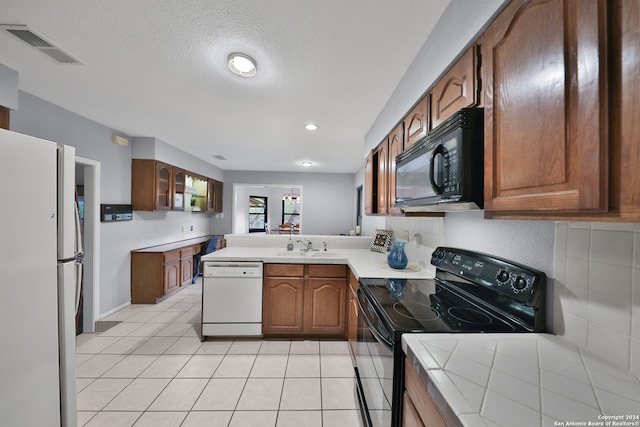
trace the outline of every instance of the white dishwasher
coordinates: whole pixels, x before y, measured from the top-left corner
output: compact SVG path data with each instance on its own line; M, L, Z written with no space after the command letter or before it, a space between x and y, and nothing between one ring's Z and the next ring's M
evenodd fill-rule
M204 261L202 300L202 341L207 336L262 336L262 286L263 266L262 262L236 262Z

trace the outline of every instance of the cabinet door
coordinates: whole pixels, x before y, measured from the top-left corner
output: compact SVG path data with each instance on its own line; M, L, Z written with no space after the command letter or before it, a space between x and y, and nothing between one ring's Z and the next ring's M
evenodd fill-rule
M353 285L350 282L349 286L349 290L347 323L347 338L349 343L351 355L353 360L355 361L355 354L357 342L358 309L356 291Z
M172 206L172 202L173 196L172 192L173 188L173 169L171 165L165 164L160 162L156 162L155 187L155 210L170 210Z
M308 278L305 291L304 324L303 332L306 334L329 335L343 335L345 328L346 304L346 279L330 278Z
M181 286L185 286L190 284L193 277L194 267L194 261L193 256L196 252L196 245L180 249L181 278Z
M180 260L176 260L164 264L164 293L166 294L179 287L181 283L180 278L181 278L180 265Z
M303 329L304 278L286 277L265 277L264 282L263 305L263 334L301 334Z
M421 378L414 368L410 360L405 357L405 395L409 396L410 400L413 405L418 417L425 426L436 427L447 427L447 424L430 396L426 387Z
M185 171L177 168L173 168L173 189L172 206L172 210L185 210L185 205L191 202L188 200L189 196L185 191L186 187L186 182L185 184L186 176Z
M419 415L408 394L405 391L403 398L402 424L402 427L425 427L421 420Z
M377 214L387 214L388 210L388 177L389 173L388 168L388 160L389 156L388 145L388 140L384 140L380 145L377 152L378 158L378 162L377 166L378 170L377 187Z
M365 158L364 176L365 174L364 185L364 210L365 214L370 215L374 213L373 208L373 201L375 197L377 197L376 191L374 189L373 151Z
M190 284L193 277L194 266L193 263L193 256L188 256L181 259L181 286L186 286Z
M222 206L223 184L222 182L213 179L209 179L207 189L207 212L222 212Z
M401 208L392 206L396 203L396 156L403 151L403 124L401 123L390 135L388 139L389 143L388 170L388 213L396 215L402 213Z
M207 212L222 212L223 183L219 181L212 179L208 179L207 196Z
M10 111L8 108L4 107L0 107L0 128L4 129L9 130L10 122Z
M404 126L404 145L403 149L407 149L425 136L426 136L431 128L430 117L430 101L431 97L428 93L422 99L405 118L403 122Z
M472 107L478 104L477 63L476 47L473 46L452 66L433 88L432 93L433 110L432 111L432 126L435 127L462 108Z
M636 0L619 0L615 2L616 8L612 14L615 18L614 35L614 41L619 38L619 43L615 42L616 49L620 49L615 55L616 70L611 80L618 86L614 87L615 93L620 95L620 101L614 100L615 105L619 104L621 109L619 113L614 110L611 115L617 119L614 123L611 138L613 142L620 141L620 150L614 154L614 169L619 171L620 181L614 180L613 184L619 194L620 214L624 220L636 222L640 222L640 159L640 128L639 124L640 110L640 3Z
M608 205L608 159L606 61L606 1L558 0L513 0L489 27L484 35L483 57L485 108L485 216L498 217L495 213L530 214L606 212Z

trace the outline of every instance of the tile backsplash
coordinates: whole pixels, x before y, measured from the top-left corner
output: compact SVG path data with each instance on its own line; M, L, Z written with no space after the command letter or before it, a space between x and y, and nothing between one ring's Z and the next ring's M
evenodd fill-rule
M640 376L640 224L558 222L555 226L553 332L625 370Z
M410 262L415 262L422 268L426 268L430 264L431 254L435 248L444 244L444 217L398 217L390 216L386 218L386 228L393 231L392 240L408 241L405 251Z

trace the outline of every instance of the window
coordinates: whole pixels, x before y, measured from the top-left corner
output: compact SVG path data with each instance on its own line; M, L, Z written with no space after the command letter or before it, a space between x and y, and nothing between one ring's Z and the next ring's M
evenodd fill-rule
M300 199L295 197L290 199L285 197L282 202L282 224L289 223L296 227L299 227L300 221Z
M249 196L249 233L261 232L265 232L267 228L267 197L255 196Z

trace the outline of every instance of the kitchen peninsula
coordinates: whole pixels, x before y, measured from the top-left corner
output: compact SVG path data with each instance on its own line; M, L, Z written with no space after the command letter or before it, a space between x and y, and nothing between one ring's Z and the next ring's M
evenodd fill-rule
M369 250L369 244L372 238L366 237L312 235L295 236L291 241L288 235L265 235L255 236L231 234L225 236L227 247L202 257L202 261L261 261L266 263L307 264L346 264L358 279L362 277L379 277L424 279L434 277L435 272L434 267L427 262L434 248L423 246L418 247L422 261L410 259L410 264L406 270L394 270L387 265L387 254ZM303 238L308 239L317 250L306 252L300 250L301 245L295 241ZM293 251L287 251L287 245L290 241L296 244ZM319 249L323 247L326 241L327 250Z

